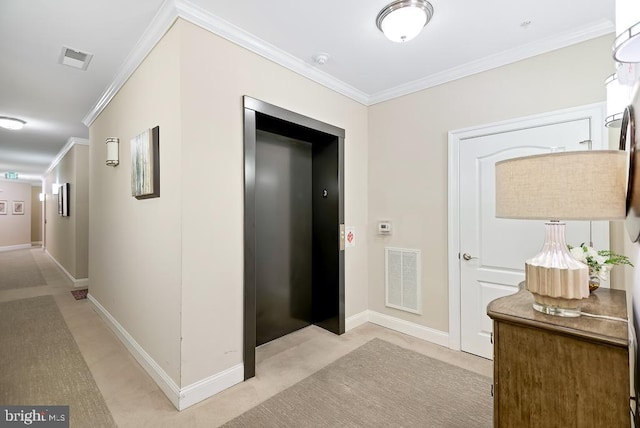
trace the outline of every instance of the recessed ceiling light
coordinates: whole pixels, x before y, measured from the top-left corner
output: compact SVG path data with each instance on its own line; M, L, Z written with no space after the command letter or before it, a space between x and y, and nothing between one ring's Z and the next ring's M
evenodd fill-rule
M17 130L22 129L26 122L20 119L9 117L0 116L0 127L7 129L13 130Z

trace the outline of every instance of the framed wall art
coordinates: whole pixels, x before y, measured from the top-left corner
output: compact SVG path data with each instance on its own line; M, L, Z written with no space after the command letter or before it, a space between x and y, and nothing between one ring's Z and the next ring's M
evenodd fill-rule
M61 214L64 218L70 216L70 183L64 183L60 186L59 193L59 197L61 194L62 200L62 210Z
M58 193L56 194L57 198L58 212L59 215L62 215L62 203L63 201L61 191L61 185L58 185Z
M59 185L58 190L57 198L58 206L58 214L61 216L69 216L69 201L70 203L69 196L69 183L64 183Z
M24 215L25 211L24 201L13 201L12 214L15 215Z
M7 215L7 210L8 202L5 200L0 200L0 215Z
M160 197L159 142L159 127L154 127L153 129L149 129L138 135L131 140L131 184L132 196L138 199L144 199Z

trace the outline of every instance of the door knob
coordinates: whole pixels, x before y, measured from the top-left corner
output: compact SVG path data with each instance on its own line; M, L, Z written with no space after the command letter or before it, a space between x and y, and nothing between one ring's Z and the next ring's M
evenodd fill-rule
M468 261L472 259L477 259L477 257L473 257L467 253L464 253L462 257L463 257L464 260Z

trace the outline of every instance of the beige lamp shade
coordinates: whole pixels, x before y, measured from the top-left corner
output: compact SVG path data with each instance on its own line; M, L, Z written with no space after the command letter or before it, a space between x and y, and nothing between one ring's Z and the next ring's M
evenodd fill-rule
M496 197L496 217L503 218L552 220L620 220L625 218L626 210L627 155L625 151L614 150L563 152L515 158L497 162L495 171Z

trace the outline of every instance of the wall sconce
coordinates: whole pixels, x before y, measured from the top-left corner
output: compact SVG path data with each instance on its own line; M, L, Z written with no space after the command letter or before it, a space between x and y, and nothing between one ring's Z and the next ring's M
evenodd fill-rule
M53 183L52 186L52 194L54 195L58 195L59 191L60 184L56 183Z
M45 194L43 193L39 193L39 201L41 202L45 201Z
M114 167L119 164L119 153L118 149L119 145L119 139L117 138L111 137L106 139L107 154L106 157L106 165Z
M616 73L614 73L607 78L605 82L607 97L607 99L605 126L619 128L621 125L623 115L625 107L628 105L631 95L633 87L621 83Z
M633 63L640 62L640 3L633 0L616 0L615 4L616 14L616 37L613 48L613 52L614 60L623 63Z

